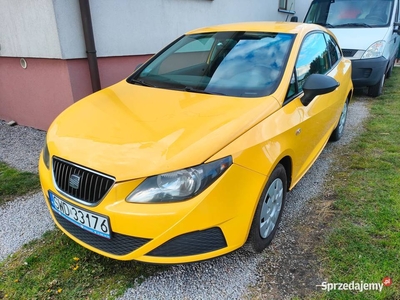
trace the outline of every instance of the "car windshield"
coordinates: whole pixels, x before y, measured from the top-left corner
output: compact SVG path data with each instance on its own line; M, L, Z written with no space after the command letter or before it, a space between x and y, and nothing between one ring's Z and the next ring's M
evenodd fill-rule
M291 34L256 32L215 32L208 33L185 35L170 45L134 73L127 81L131 83L145 86L194 92L243 97L258 97L268 95L274 92L280 81L295 36Z
M335 28L364 27L368 28L373 27L384 27L388 25L390 20L393 6L393 0L324 0L314 0L305 18L305 23L316 23L331 28Z

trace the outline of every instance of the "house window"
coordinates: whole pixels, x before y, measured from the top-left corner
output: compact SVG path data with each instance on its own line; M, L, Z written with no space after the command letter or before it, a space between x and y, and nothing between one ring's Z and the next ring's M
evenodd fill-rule
M281 12L293 14L295 13L295 0L279 0L279 6L278 11Z

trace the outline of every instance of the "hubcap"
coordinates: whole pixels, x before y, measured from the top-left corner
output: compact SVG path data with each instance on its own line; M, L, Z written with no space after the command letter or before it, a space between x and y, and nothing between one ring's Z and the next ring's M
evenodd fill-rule
M267 238L271 233L274 229L277 224L278 218L282 207L283 195L283 184L281 179L277 177L272 183L268 189L263 202L260 217L260 234L262 238Z

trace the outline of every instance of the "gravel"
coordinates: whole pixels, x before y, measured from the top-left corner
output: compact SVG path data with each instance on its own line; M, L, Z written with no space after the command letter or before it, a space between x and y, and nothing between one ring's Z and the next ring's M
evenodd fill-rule
M28 127L16 125L14 126L10 126L4 121L0 119L0 160L20 170L36 173L38 172L38 161L40 152L44 145L46 132Z
M54 224L48 212L42 193L41 192L31 195L19 197L12 201L0 206L0 261L4 259L25 244L34 239L41 237L44 232L54 228ZM10 126L4 121L0 120L0 160L20 170L37 173L39 155L45 140L45 132L27 127L23 126Z
M50 216L44 201L42 192L33 195L16 198L15 200L0 207L0 261L17 250L23 245L33 240L41 237L48 230L54 229L55 225Z
M301 282L301 271L296 273L296 269L308 267L302 265L304 258L294 266L290 266L291 262L296 263L298 257L303 256L296 247L296 238L293 234L293 229L296 223L307 221L307 217L310 213L310 201L321 194L324 181L328 179L328 175L336 151L340 151L340 147L349 143L362 130L362 124L369 113L366 100L359 97L350 104L345 134L341 140L335 143L329 143L317 161L294 189L289 193L280 228L272 244L260 255L251 254L241 249L227 255L208 261L172 266L167 270L154 275L148 278L133 282L133 287L127 290L120 300L129 299L242 299L265 296L258 294L266 284L272 298L289 299L297 293L293 289L296 280ZM0 207L0 261L29 241L39 237L47 230L54 228L41 193L30 196L21 197ZM0 120L0 161L4 161L21 170L37 172L37 162L45 137L45 132L21 126L8 126L5 122Z

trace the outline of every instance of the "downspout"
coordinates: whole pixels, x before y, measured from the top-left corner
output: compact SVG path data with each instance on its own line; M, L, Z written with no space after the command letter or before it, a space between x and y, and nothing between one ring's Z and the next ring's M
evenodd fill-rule
M90 75L92 87L93 92L100 91L101 87L99 72L97 60L95 44L92 23L89 2L89 0L79 0L82 22L84 35L89 68Z

